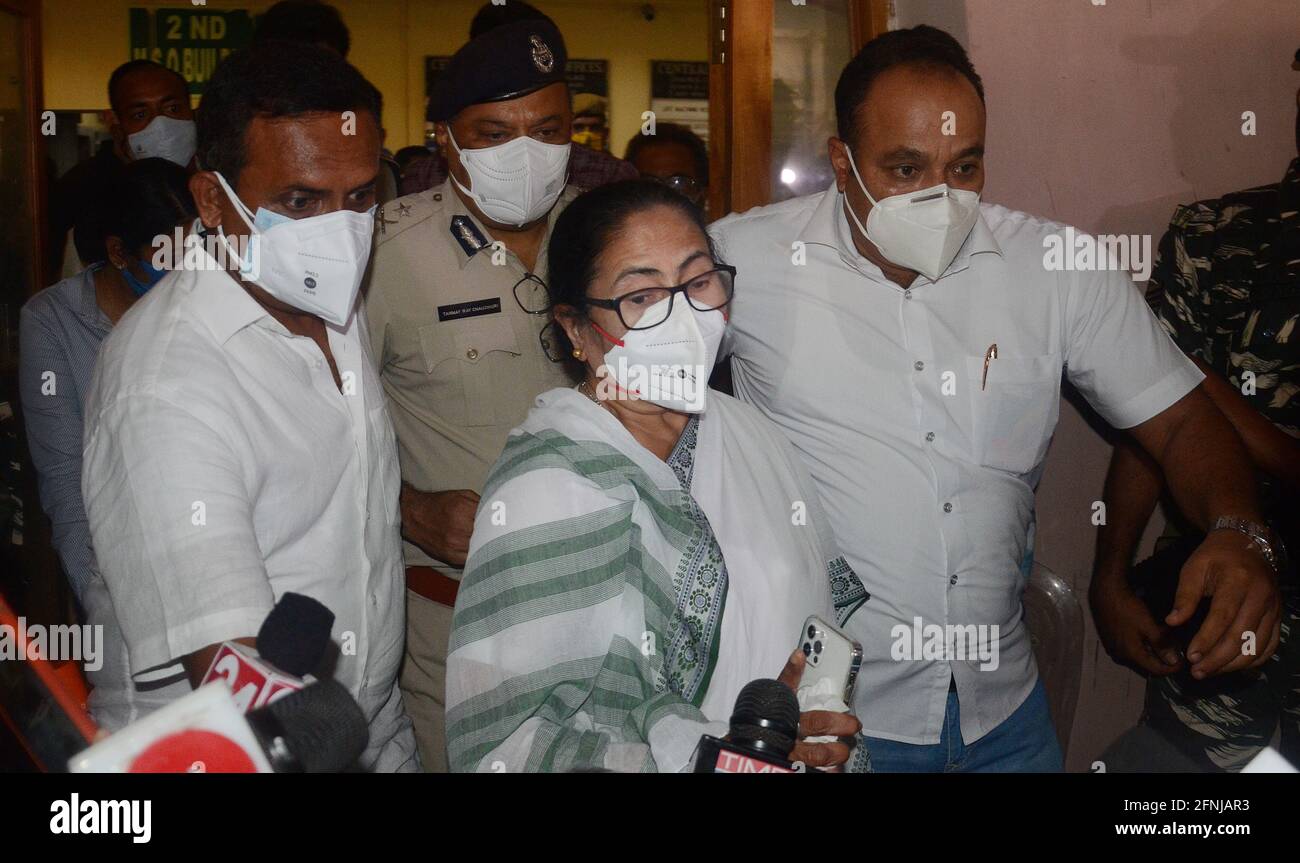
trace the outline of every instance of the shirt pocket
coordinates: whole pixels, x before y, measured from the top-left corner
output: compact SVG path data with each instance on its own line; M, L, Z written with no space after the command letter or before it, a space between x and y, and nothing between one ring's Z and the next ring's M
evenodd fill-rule
M508 320L497 317L482 321L437 323L421 327L419 333L426 373L440 378L445 385L446 404L434 407L454 422L472 427L496 425L503 421L498 415L497 406L512 375L521 373L515 362L522 354L517 337Z
M1043 460L1058 418L1062 364L1057 354L1032 357L1001 357L989 360L985 376L985 356L969 356L966 361L971 400L973 454L976 461L984 466L1018 475L1028 474Z

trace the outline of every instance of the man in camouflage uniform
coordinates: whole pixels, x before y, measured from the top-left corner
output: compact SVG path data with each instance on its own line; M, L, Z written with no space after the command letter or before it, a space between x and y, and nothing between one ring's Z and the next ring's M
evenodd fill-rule
M1173 339L1207 374L1204 387L1239 432L1260 478L1261 499L1278 545L1300 551L1300 316L1300 158L1293 160L1281 182L1178 207L1160 244L1147 298ZM1197 681L1188 672L1167 627L1157 621L1118 574L1128 564L1164 483L1157 468L1131 446L1117 445L1105 489L1110 523L1102 528L1091 596L1099 634L1114 658L1149 673L1143 723L1159 731L1203 770L1240 770L1281 729L1281 752L1300 767L1300 614L1295 561L1282 561L1279 575L1284 599L1280 647L1262 667ZM1297 145L1300 153L1300 117L1297 113Z

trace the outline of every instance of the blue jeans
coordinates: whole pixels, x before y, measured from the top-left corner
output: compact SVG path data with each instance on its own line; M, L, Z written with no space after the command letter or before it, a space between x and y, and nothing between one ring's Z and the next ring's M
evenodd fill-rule
M961 737L958 695L954 690L949 692L940 743L931 745L911 744L865 736L874 772L1062 772L1063 760L1050 715L1044 687L1040 678L1025 701L1002 723L972 744L965 744Z

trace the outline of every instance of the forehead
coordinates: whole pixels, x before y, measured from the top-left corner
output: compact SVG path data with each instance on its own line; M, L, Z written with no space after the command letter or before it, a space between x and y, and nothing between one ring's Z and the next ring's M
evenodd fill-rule
M708 248L707 238L696 222L679 208L665 205L655 205L633 213L626 218L618 231L613 234L602 253L600 263L602 268L617 270L629 266L653 266L674 273L681 259L691 252Z
M555 83L515 99L476 104L466 107L456 119L459 124L470 124L483 121L492 121L513 124L523 124L535 122L554 115L567 115L570 111L569 91L565 83Z
M685 144L678 141L652 141L643 144L637 152L633 161L635 166L644 173L659 175L667 175L679 173L694 177L696 173L694 152Z
M339 185L362 185L377 171L380 144L378 124L368 111L358 110L354 125L347 123L339 113L326 112L279 118L255 117L245 133L246 164L240 179L246 174L269 176L318 188L328 188Z
M147 67L130 72L119 80L112 95L118 104L124 106L137 102L161 100L174 97L188 100L187 85L173 72L159 68Z
M958 139L983 138L985 118L984 106L973 84L956 70L946 67L926 67L903 65L888 69L874 79L858 109L856 123L864 138L881 145L925 137L944 137L942 131L946 112L953 112Z

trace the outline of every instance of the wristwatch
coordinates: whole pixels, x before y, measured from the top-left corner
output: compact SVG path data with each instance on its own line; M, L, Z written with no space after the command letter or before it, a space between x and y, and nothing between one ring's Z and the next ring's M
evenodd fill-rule
M1235 530L1248 536L1275 573L1280 573L1282 558L1286 552L1269 527L1247 519L1233 516L1220 516L1211 527L1211 531L1223 529Z

